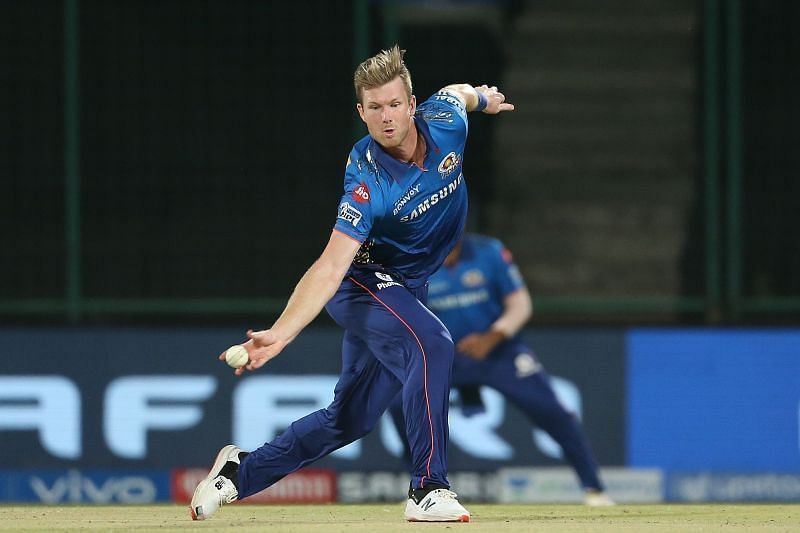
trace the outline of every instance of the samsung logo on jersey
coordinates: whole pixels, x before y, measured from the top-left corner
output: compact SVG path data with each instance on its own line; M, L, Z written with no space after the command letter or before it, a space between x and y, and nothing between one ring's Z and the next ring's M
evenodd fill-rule
M411 213L400 218L400 222L408 222L420 216L439 202L455 191L463 181L463 175L461 172L459 176L447 185L443 187L417 205Z
M393 211L393 216L396 216L401 209L414 197L419 193L420 188L420 184L418 183L408 190L395 204Z
M435 311L445 311L458 308L462 308L485 302L489 300L489 294L486 288L479 290L459 293L441 297L429 299L428 306Z

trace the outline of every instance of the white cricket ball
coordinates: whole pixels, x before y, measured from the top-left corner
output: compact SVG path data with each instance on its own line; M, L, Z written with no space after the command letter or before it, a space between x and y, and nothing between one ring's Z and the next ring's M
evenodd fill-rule
M247 364L249 360L248 351L241 345L234 345L227 349L225 353L225 360L228 365L234 368L240 368Z

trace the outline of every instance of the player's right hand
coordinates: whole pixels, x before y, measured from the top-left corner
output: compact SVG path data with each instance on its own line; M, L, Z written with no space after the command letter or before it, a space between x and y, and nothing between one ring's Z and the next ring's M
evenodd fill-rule
M244 366L235 370L235 374L238 376L242 375L246 370L253 371L260 368L270 360L278 355L290 341L281 339L271 330L263 330L259 331L247 330L248 341L241 344L247 350L249 358L248 363ZM220 360L225 360L225 353L220 355Z

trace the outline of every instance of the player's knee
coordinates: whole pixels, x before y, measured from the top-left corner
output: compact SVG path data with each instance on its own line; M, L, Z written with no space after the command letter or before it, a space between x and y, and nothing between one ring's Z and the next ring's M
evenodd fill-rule
M370 417L365 418L362 416L349 418L333 406L329 407L320 411L324 424L340 441L348 443L359 439L365 436L375 427L377 420Z
M374 421L363 421L360 423L352 423L342 428L341 429L341 437L343 441L348 443L353 442L369 434L376 425Z
M449 365L451 365L454 357L454 344L448 330L438 330L427 337L428 340L427 345L429 351L432 357Z

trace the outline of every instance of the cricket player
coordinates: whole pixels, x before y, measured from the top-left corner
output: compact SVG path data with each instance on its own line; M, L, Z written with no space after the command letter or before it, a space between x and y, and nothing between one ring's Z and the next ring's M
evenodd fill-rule
M344 186L332 235L321 255L300 280L280 317L270 329L247 333L248 364L235 373L258 369L282 351L324 308L345 330L342 349L342 370L331 405L293 422L279 437L248 453L231 444L221 449L207 478L198 485L189 508L194 519L207 519L224 504L255 494L295 471L369 433L396 395L400 392L412 463L411 479L405 516L408 521L469 521L470 515L450 490L447 474L448 402L454 347L448 330L425 305L428 277L436 271L463 233L467 209L467 192L462 166L468 129L467 112L476 111L493 114L514 109L496 87L459 84L446 86L417 107L410 76L403 60L403 52L396 46L362 62L354 73L357 112L370 133L354 145L346 164Z
M567 460L574 469L584 490L584 502L591 506L606 506L615 504L604 491L591 449L575 416L566 410L557 399L550 383L549 377L531 349L523 340L520 330L531 317L532 307L530 294L510 253L498 239L467 233L446 258L442 267L430 277L428 305L449 329L456 348L452 377L452 385L473 398L461 398L465 411L479 411L482 407L478 394L473 394L478 386L487 386L497 390L524 412L531 422L549 434L561 447ZM402 414L393 406L393 419L396 424L403 420Z

